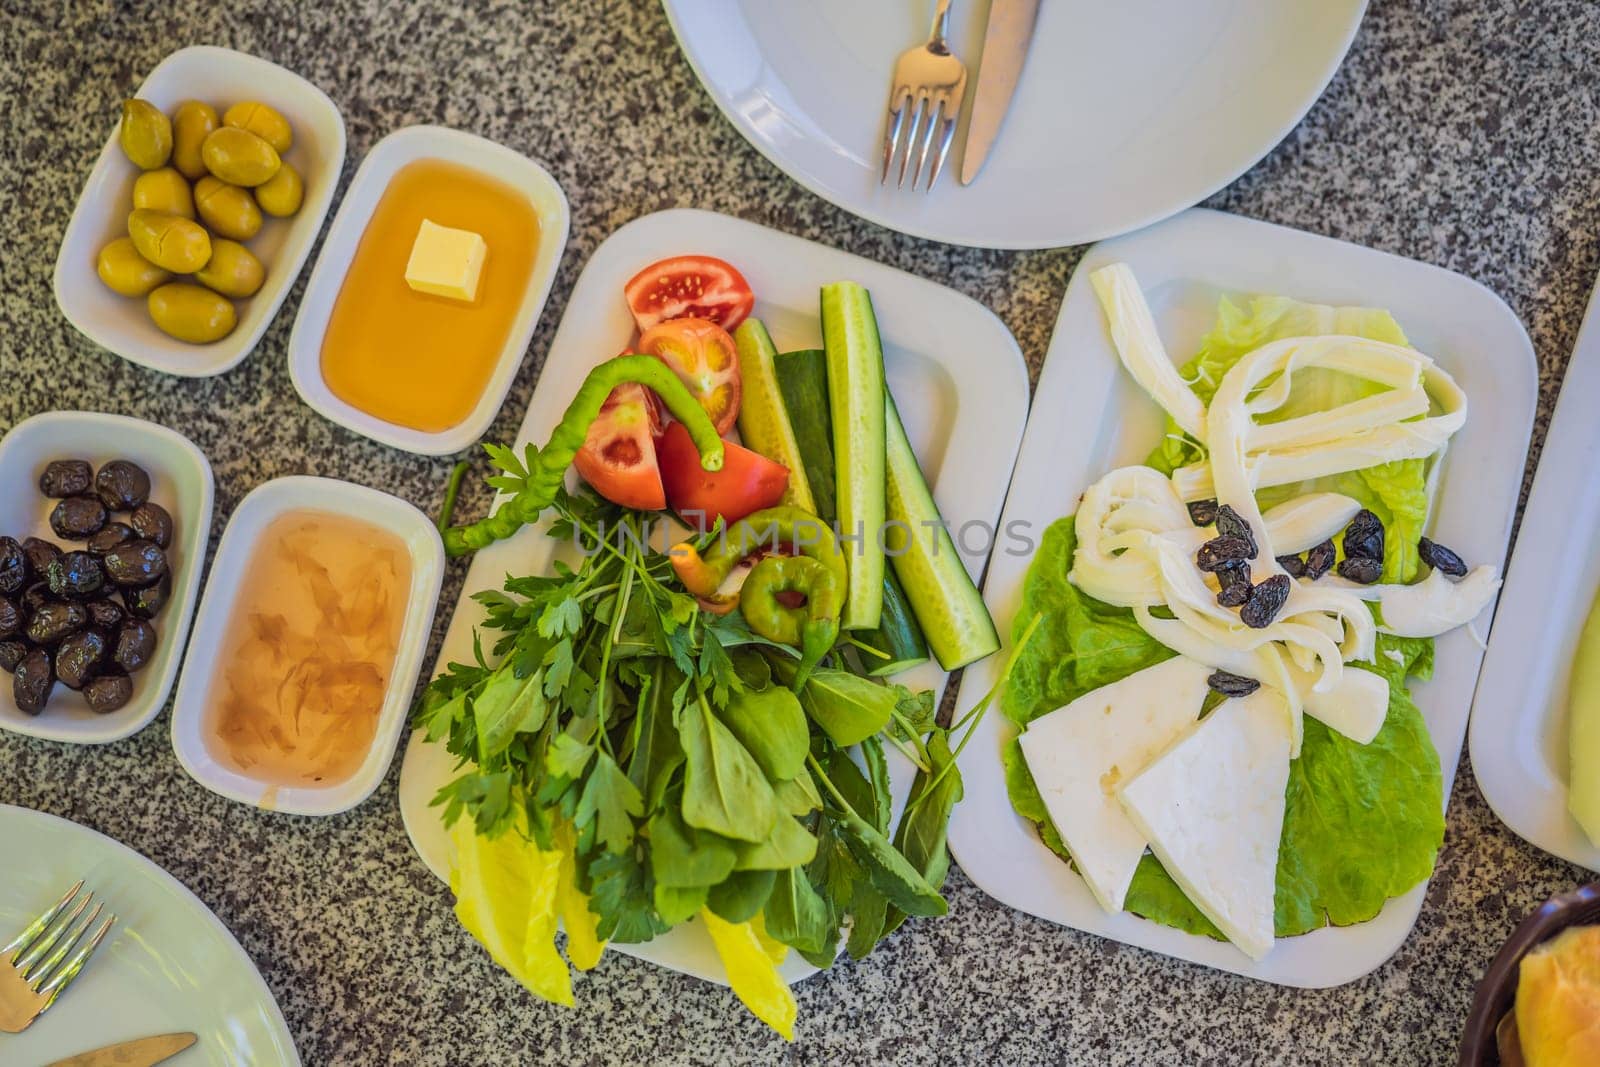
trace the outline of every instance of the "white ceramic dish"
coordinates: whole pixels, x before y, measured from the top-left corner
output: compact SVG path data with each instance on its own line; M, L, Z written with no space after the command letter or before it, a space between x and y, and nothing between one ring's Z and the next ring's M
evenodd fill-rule
M1079 244L1139 228L1200 201L1254 165L1298 123L1324 89L1351 43L1365 8L1365 0L1199 0L1165 5L1042 3L1029 57L998 140L982 172L969 188L956 181L965 129L958 130L947 172L931 195L880 185L881 148L891 68L898 53L927 39L932 3L863 3L858 0L775 3L770 0L663 0L685 56L717 105L749 141L785 173L825 199L873 222L915 236L980 247L1035 248ZM955 4L951 46L969 69L969 96L977 80L988 4Z
M1600 425L1592 407L1600 391L1600 290L1596 291L1573 350L1524 515L1473 711L1470 738L1473 771L1484 796L1501 820L1530 843L1581 866L1600 872L1600 845L1590 841L1568 810L1569 751L1568 684L1577 640L1600 585L1600 465Z
M644 266L666 256L691 252L723 257L742 270L758 297L754 313L768 326L780 351L820 347L819 289L830 280L853 279L870 289L882 332L887 378L942 513L956 530L969 521L995 524L1028 411L1028 376L1017 344L998 318L980 304L943 286L861 258L726 216L691 210L672 210L637 219L612 234L596 251L576 284L515 445L544 443L584 376L600 360L625 346L635 328L621 295L625 282ZM454 758L413 733L402 774L399 798L408 833L424 861L440 878L448 878L452 847L431 799L455 774ZM506 574L544 573L559 544L535 527L477 553L463 585L466 594L500 586ZM702 929L692 922L646 944L613 946L618 950L713 982L724 982L722 966ZM482 607L465 594L458 604L435 668L471 658L473 628L484 618ZM907 684L941 691L946 676L932 663L902 676ZM961 547L969 573L980 575L988 550L976 543L970 553ZM791 982L816 970L793 953L782 969ZM909 763L897 762L895 784L902 795L910 786Z
M190 345L166 335L151 322L144 300L120 296L107 288L96 275L98 251L113 238L125 236L133 183L140 171L122 154L114 128L88 178L63 238L54 273L55 300L70 323L97 344L133 362L174 375L196 378L224 373L251 353L296 280L320 229L341 174L347 141L340 111L323 91L294 73L269 61L223 48L196 45L170 54L147 77L136 94L169 114L182 100L195 99L213 104L220 114L229 104L257 98L277 108L291 124L295 141L284 158L302 172L306 195L300 211L290 219L269 219L249 246L267 268L264 284L252 298L235 302L240 320L230 335L209 345Z
M297 476L276 479L258 486L238 504L221 538L171 717L173 746L183 767L195 779L222 796L261 808L301 815L329 815L347 810L364 801L384 778L405 723L429 636L443 575L444 549L434 524L410 503L368 487L331 479ZM362 765L348 780L317 788L275 787L226 767L213 756L206 742L210 690L216 666L227 659L231 637L229 624L245 570L250 566L262 530L283 513L302 509L340 514L378 526L400 539L410 549L412 572L403 626L371 749Z
M44 1064L109 1044L166 1032L193 1031L199 1041L173 1063L226 1067L247 1064L293 1067L300 1063L292 1038L272 994L237 941L201 901L157 865L118 842L62 818L18 807L0 805L0 853L9 861L0 865L0 936L9 939L82 877L118 919L107 939L66 995L23 1034L0 1036L1 1057L7 1065Z
M82 744L110 743L130 736L148 724L164 706L175 679L188 633L209 536L213 504L213 477L208 461L195 445L179 433L156 424L123 416L89 412L50 412L21 421L0 439L0 532L20 540L36 535L68 549L82 546L56 537L47 520L55 502L39 493L38 478L47 463L57 459L82 458L96 468L113 458L126 458L142 466L151 477L150 499L170 512L175 526L174 543L167 553L172 576L172 597L152 622L159 634L155 655L145 668L133 675L134 690L129 704L106 716L92 712L80 694L57 684L46 707L38 716L29 716L16 709L9 677L0 686L0 728L45 739Z
M457 130L424 125L404 128L386 136L368 153L345 195L309 281L289 343L289 365L294 386L307 404L337 424L390 446L425 455L454 454L476 442L497 415L524 356L547 299L568 236L569 208L561 188L542 166L502 145ZM432 434L381 420L343 401L327 386L321 371L321 348L332 311L357 248L373 212L396 171L413 161L431 158L446 159L481 172L521 191L532 205L540 221L539 246L521 307L495 368L474 411L457 426Z
M1391 311L1413 343L1451 373L1469 397L1469 417L1447 454L1429 531L1474 563L1502 564L1518 495L1537 396L1537 372L1531 342L1510 309L1489 290L1460 274L1319 236L1198 208L1150 229L1090 249L1069 284L1047 357L1006 508L1004 526L1021 521L1038 537L1050 523L1074 512L1080 492L1109 469L1143 460L1161 436L1161 412L1122 370L1088 279L1093 269L1121 260L1133 266L1172 358L1187 359L1214 320L1218 297L1268 293L1328 304L1378 306ZM950 826L950 844L964 871L990 895L1019 910L1112 939L1258 979L1291 986L1328 987L1354 980L1382 964L1408 935L1422 904L1425 885L1391 901L1372 922L1282 939L1263 960L1254 963L1232 945L1180 932L1128 914L1108 915L1098 906L1079 876L1049 850L1009 804L999 752L1015 730L1002 714L991 713L961 760L967 790ZM1448 799L1483 654L1471 635L1462 628L1437 640L1435 678L1410 687L1440 754ZM991 559L985 598L1003 633L1010 633L1030 558L1001 551ZM1001 655L970 668L962 692L980 694L994 685Z

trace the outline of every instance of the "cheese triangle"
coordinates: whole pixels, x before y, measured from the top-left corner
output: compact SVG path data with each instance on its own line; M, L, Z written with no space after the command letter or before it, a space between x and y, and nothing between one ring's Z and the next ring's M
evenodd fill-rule
M1264 956L1273 946L1276 872L1290 759L1291 733L1287 705L1281 693L1265 687L1244 698L1227 700L1123 787L1119 796L1124 810L1165 868L1190 899L1237 947L1256 960Z
M1211 668L1179 655L1095 690L1031 722L1020 738L1021 749L1052 821L1096 900L1109 912L1120 911L1130 883L1146 847L1146 839L1124 813L1115 789L1140 771L1196 721L1208 690L1206 680Z

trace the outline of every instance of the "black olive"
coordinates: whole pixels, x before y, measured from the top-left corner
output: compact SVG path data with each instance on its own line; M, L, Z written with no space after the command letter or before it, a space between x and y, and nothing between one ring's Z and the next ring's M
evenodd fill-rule
M147 664L155 651L157 634L153 625L141 619L133 618L125 622L117 633L111 655L112 662L126 672L136 672Z
M26 586L29 576L29 566L27 557L18 541L8 536L0 537L0 595L10 595L18 593Z
M128 703L132 694L132 681L127 675L118 673L105 673L88 682L83 688L82 692L91 710L100 714L107 714L116 711Z
M103 528L107 520L107 511L100 500L89 496L68 497L58 502L50 514L49 519L52 530L59 536L70 539L84 539L96 533Z
M167 562L163 551L153 542L145 540L136 540L117 546L103 556L102 561L106 574L112 582L122 586L142 586L152 583L167 573Z
M92 477L92 466L86 461L74 459L51 461L40 476L38 484L40 492L47 497L62 498L84 494L90 490Z
M1252 529L1246 521L1229 505L1223 505L1217 509L1215 524L1219 537L1237 538L1246 542L1250 547L1250 555L1254 556L1257 548Z
M95 493L107 509L114 511L131 511L145 503L149 496L150 482L148 474L139 466L127 460L114 460L102 466L95 476Z
M40 645L53 645L70 635L84 628L88 620L87 610L82 604L68 601L51 601L43 605L29 617L26 629L27 640Z
M1344 555L1348 558L1364 558L1381 562L1384 556L1384 530L1381 522L1373 512L1363 508L1352 519L1343 536Z
M70 551L63 554L51 563L47 572L47 582L52 593L58 597L78 599L86 599L99 591L105 583L105 575L100 562L94 555L85 551Z
M1345 558L1338 566L1338 574L1350 581L1362 584L1373 584L1380 579L1382 572L1382 565L1379 561L1361 556L1354 556Z
M1468 572L1467 566L1460 556L1452 550L1425 537L1421 537L1418 544L1419 556L1424 563L1453 577L1464 577Z
M153 584L134 589L124 589L122 593L123 599L129 614L144 619L154 618L161 610L170 598L171 592L171 579L169 574L163 574L161 578Z
M1293 582L1286 574L1278 574L1264 580L1253 587L1249 597L1240 612L1241 621L1248 627L1259 629L1270 625L1288 598Z
M1250 559L1254 554L1254 549L1248 542L1236 537L1220 536L1202 544L1196 555L1197 566L1204 571L1215 572L1230 562Z
M21 632L24 626L24 614L19 602L11 597L0 595L0 638L9 638Z
M22 540L21 547L28 563L30 579L34 581L43 581L50 561L60 554L60 548L52 542L36 537L30 537Z
M50 655L46 649L35 648L24 657L13 672L13 693L15 705L19 711L29 715L37 715L42 711L47 702L55 681Z
M32 648L26 641L19 639L0 640L0 670L7 672L13 672Z
M1216 599L1219 605L1232 608L1242 606L1248 599L1251 590L1250 565L1246 560L1229 561L1215 572L1221 587Z
M1281 568L1292 577L1304 577L1306 573L1306 561L1298 555L1276 556L1276 561Z
M167 549L172 545L174 530L174 522L169 512L159 504L148 501L135 509L129 519L130 524L140 537L152 541L162 548Z
M1315 580L1320 578L1333 568L1336 557L1336 550L1331 538L1311 548L1306 555L1305 577L1311 580Z
M22 609L25 617L29 618L52 599L47 583L43 581L38 581L28 587L22 595L21 600Z
M1197 526L1208 526L1213 524L1216 520L1218 509L1218 502L1214 499L1206 499L1190 502L1186 505L1193 524Z
M70 689L79 690L97 673L105 658L108 643L104 634L94 629L84 629L64 639L56 649L55 670L57 678Z
M108 523L98 532L89 538L86 546L89 551L97 555L103 555L119 545L137 539L138 535L132 526L125 523L112 521Z
M1219 670L1207 677L1208 687L1213 691L1230 698L1247 696L1259 689L1261 683L1255 679Z
M115 601L108 598L89 601L86 606L89 617L89 624L108 633L115 632L128 617L124 608Z

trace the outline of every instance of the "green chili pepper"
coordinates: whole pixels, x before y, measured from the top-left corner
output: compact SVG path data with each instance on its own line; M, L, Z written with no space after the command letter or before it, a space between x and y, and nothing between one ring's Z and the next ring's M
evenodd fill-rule
M740 608L751 630L763 637L799 648L803 654L792 686L795 691L802 689L811 672L837 641L844 594L844 586L825 564L805 556L769 556L756 565L744 583L740 597ZM781 593L798 594L804 598L804 605L787 606L778 598Z
M761 549L785 549L797 555L815 560L835 575L842 588L846 583L846 563L832 530L819 518L797 507L781 505L752 513L732 526L701 555L691 542L681 543L671 550L673 567L687 590L696 597L712 597L742 559Z
M533 522L555 499L569 466L586 439L588 431L613 389L630 381L648 387L659 396L673 416L685 425L700 455L702 467L709 472L722 469L724 445L707 415L669 366L648 355L622 355L600 364L589 373L529 471L522 490L483 520L444 531L444 543L448 556L461 556L513 535L523 526Z

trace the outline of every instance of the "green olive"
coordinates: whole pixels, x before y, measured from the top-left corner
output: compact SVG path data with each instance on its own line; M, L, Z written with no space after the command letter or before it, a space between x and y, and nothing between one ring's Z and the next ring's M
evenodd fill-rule
M298 171L289 163L283 162L277 174L254 190L256 200L262 211L275 217L286 217L294 215L302 205L304 190L303 181Z
M135 209L128 218L128 232L133 244L140 254L158 267L177 273L191 273L204 267L211 255L211 240L205 229L195 222L177 215L145 209Z
M144 170L153 170L165 166L172 151L173 141L172 125L167 116L147 101L135 98L123 101L119 138L122 149L130 160Z
M252 296L262 285L265 272L260 260L241 243L223 238L213 239L213 249L211 258L204 268L194 274L195 280L226 297L243 299Z
M202 159L212 175L223 181L233 185L252 187L262 184L275 175L281 164L280 157L271 144L255 134L237 127L223 126L207 135L202 145Z
M135 180L133 191L133 203L135 208L155 210L178 215L191 219L195 218L195 204L188 181L173 167L164 167L159 169L145 172Z
M189 99L180 104L172 116L174 142L172 163L185 177L192 181L199 179L207 173L201 154L201 146L204 140L219 124L217 112L211 105Z
M221 296L202 286L183 282L172 282L156 288L148 295L148 310L156 325L171 336L188 343L203 344L218 340L230 333L236 325L237 316L233 305Z
M268 104L252 101L238 103L227 109L223 116L223 125L244 129L264 139L280 154L289 150L293 140L291 127L282 114Z
M102 281L112 290L124 296L135 297L144 296L173 277L170 273L158 267L140 255L130 238L120 237L107 244L99 253L97 261L97 272Z
M259 232L263 221L261 213L249 191L223 182L208 175L196 183L194 191L197 210L200 218L211 231L219 236L237 241L249 240Z

